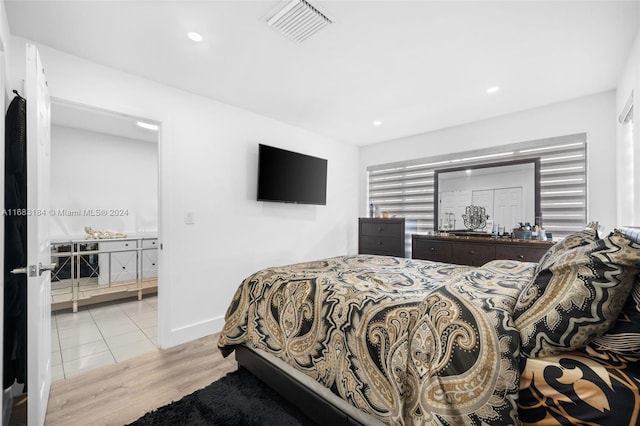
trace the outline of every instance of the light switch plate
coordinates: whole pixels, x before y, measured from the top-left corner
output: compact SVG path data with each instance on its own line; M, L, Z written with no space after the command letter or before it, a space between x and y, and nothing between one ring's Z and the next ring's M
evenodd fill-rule
M186 211L185 214L185 224L189 225L194 224L195 224L195 212L193 211Z

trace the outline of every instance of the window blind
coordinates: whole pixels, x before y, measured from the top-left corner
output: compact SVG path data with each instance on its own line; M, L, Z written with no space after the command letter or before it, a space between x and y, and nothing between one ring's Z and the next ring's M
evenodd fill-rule
M491 148L372 166L368 167L368 201L389 214L418 220L418 232L434 230L434 171L451 168L506 161L540 158L540 198L543 227L553 233L554 239L561 238L584 227L587 222L586 214L587 198L587 164L586 133L577 134L500 146ZM534 223L534 217L523 219Z

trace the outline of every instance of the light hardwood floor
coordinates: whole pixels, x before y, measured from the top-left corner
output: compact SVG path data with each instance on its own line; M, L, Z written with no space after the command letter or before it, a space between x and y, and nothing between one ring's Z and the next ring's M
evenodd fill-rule
M228 373L238 368L233 355L225 359L216 346L218 335L216 334L165 350L159 350L109 366L98 369L67 380L56 382L52 385L45 425L124 425L138 418L147 412L181 398L186 395L204 387Z

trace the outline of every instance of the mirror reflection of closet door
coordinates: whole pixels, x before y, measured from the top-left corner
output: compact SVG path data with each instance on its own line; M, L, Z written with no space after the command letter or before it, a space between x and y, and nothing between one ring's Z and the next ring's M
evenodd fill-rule
M505 226L505 230L509 230L515 227L518 222L522 221L522 212L523 208L522 203L522 187L516 187L512 188L495 189L495 223L497 223Z
M471 191L465 190L467 191L445 191L440 194L440 207L439 207L441 224L439 224L439 228L443 230L464 229L464 224L462 216L465 212L466 206L471 205L472 195Z
M481 190L473 191L472 204L477 206L481 206L485 208L485 213L489 216L488 220L494 221L494 189L488 190Z

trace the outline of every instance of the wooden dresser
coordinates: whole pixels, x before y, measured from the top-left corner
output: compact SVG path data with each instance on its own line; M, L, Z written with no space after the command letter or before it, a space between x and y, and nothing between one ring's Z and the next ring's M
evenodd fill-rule
M393 256L400 257L410 257L411 243L411 235L417 232L417 224L416 220L401 218L359 218L359 254L372 254Z
M528 262L538 262L544 254L554 243L545 241L508 239L485 237L418 235L414 234L412 238L412 258L465 265L480 266L489 261L499 259L507 259Z

